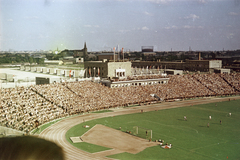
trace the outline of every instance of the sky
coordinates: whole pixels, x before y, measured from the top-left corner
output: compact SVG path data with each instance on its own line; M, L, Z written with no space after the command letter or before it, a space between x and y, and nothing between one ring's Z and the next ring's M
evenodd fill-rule
M7 51L12 50L16 51L47 50L82 49L85 41L87 45L88 51L109 51L118 46L126 51L141 51L141 46L154 46L154 51L188 51L190 47L194 51L211 51L234 50L240 49L240 0L0 0L0 51Z

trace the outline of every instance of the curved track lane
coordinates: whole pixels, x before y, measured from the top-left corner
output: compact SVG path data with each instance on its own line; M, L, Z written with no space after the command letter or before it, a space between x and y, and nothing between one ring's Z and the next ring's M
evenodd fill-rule
M68 130L74 126L83 122L83 118L86 121L107 117L120 115L136 113L140 112L142 110L145 112L149 111L167 109L181 107L194 105L201 104L214 103L224 101L228 101L229 99L233 100L234 99L240 99L240 95L236 97L216 98L204 98L184 101L174 102L168 102L157 104L152 104L147 106L143 106L131 107L127 108L113 109L114 112L99 113L97 114L92 113L88 114L75 116L70 118L67 118L56 123L45 129L39 136L40 137L54 142L63 148L64 155L66 160L92 159L94 160L101 159L110 159L112 158L102 157L98 157L99 154L94 154L86 152L77 148L73 146L66 140L65 135Z

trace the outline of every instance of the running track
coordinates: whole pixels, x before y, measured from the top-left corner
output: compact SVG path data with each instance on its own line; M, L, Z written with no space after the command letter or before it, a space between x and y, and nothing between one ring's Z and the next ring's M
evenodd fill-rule
M81 115L76 116L69 118L64 119L54 124L47 128L42 132L40 133L39 137L44 139L49 140L54 142L63 148L64 155L66 160L92 159L96 160L99 159L104 159L108 160L111 159L103 156L104 154L89 153L79 149L73 146L65 139L65 135L68 130L74 126L78 124L83 122L83 118L86 121L107 117L120 115L136 113L141 111L142 109L144 112L149 111L167 109L179 107L189 106L199 104L215 103L218 102L231 100L236 99L240 99L240 95L235 97L217 98L214 97L210 98L202 98L198 99L190 100L175 102L167 102L155 104L153 104L145 106L141 106L125 108L113 109L114 112L99 113L97 114L92 113ZM113 151L112 149L112 154L118 154Z

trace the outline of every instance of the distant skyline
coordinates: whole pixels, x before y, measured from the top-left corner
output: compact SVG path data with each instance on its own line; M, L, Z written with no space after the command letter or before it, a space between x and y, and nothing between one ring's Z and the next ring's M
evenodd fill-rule
M0 51L4 51L13 50L17 51L30 50L45 50L82 49L85 41L87 45L88 51L97 51L110 50L118 45L125 50L140 51L142 46L154 46L154 51L188 51L190 46L193 51L235 50L240 49L240 0L0 0Z

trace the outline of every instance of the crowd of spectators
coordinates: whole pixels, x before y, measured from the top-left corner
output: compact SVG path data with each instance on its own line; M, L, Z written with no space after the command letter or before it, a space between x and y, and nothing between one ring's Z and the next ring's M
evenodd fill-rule
M162 93L158 96L163 97L163 99L181 99L186 98L201 97L213 95L213 91L209 90L203 85L195 79L191 76L193 75L179 75L177 76L171 76L168 82L168 84L159 86L160 87L159 89Z
M214 95L226 95L233 94L237 91L232 87L233 86L228 83L218 74L194 74L193 77L195 78L206 87L210 90L214 92ZM223 76L226 74L221 75Z
M27 133L38 125L40 125L55 119L81 113L120 106L127 106L135 104L143 104L164 100L180 99L200 97L239 94L240 87L239 85L240 81L240 74L188 74L182 75L169 76L169 80L167 84L162 84L135 86L113 88L109 88L103 85L89 81L70 82L50 84L38 85L27 87L23 87L4 89L0 89L0 115L1 113L0 125L23 131ZM138 77L144 79L149 77ZM157 78L157 76L152 76L152 78Z
M240 74L234 73L230 73L232 74L220 74L221 77L229 84L236 90L239 92L240 92Z
M119 79L112 79L112 81L122 81L137 80L149 79L153 79L166 78L167 76L166 74L166 76L158 74L151 74L153 75L149 74L151 75L147 75L135 76L129 76L125 78Z
M62 110L60 109L55 105L45 99L38 94L32 91L31 89L23 87L19 87L17 88L1 89L0 92L1 101L0 102L0 111L1 117L0 122L2 126L4 126L23 131L27 133L31 130L36 127L36 123L41 124L45 123L54 119L58 117L62 114Z
M167 77L159 74L157 75L149 75L135 76L128 76L127 79L130 80L135 80L150 79L154 79L163 78Z

